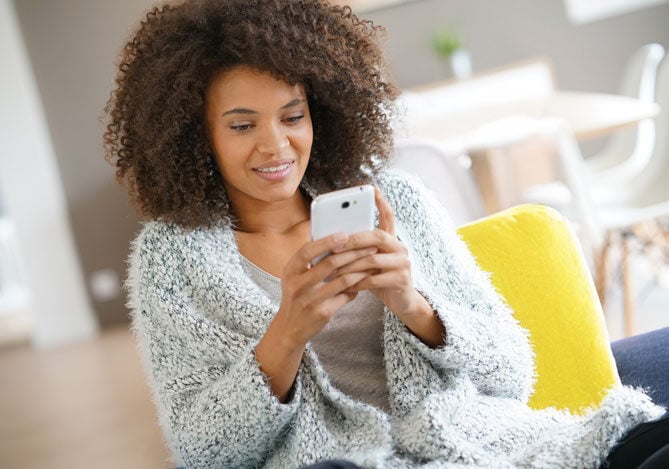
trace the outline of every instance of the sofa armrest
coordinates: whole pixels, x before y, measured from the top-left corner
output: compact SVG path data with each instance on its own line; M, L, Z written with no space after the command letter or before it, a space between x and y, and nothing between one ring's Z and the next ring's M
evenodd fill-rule
M534 392L529 401L530 407L541 408L552 406L580 413L600 403L609 388L620 382L610 347L609 340L600 303L581 248L568 223L557 211L541 205L520 205L466 225L458 230L482 269L490 273L492 282L513 310L521 325L527 329L536 354L535 368L537 379Z

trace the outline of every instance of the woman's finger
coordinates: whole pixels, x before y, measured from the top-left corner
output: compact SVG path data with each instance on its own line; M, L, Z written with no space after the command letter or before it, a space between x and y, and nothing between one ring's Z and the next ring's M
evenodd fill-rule
M353 249L338 253L330 254L310 269L309 275L313 282L321 281L332 275L332 272L358 260L378 252L378 248L373 246L357 249Z
M395 234L395 225L393 212L391 207L387 200L382 196L381 192L378 187L375 187L375 201L377 208L379 212L379 228L384 231L394 236Z
M350 272L375 271L383 271L410 268L410 264L408 259L405 255L398 253L383 253L366 256L345 265L332 272L330 275L333 278L340 275L346 274Z
M329 255L313 267L309 269L293 273L288 273L284 270L282 281L293 295L299 295L304 294L315 287L320 283L324 281L330 281L333 277L332 272L348 264L356 261L364 257L379 252L376 247L366 248L346 251L341 253Z
M312 242L308 242L291 257L284 268L284 274L303 273L311 268L311 263L315 258L328 253L344 245L347 241L349 237L346 233L336 233L334 234Z
M330 281L319 284L317 288L312 289L304 294L303 300L304 304L309 305L321 303L327 300L343 293L349 295L356 292L350 288L357 284L370 275L365 272L354 272L344 275L342 275Z
M353 249L358 249L376 246L381 252L406 252L406 250L402 243L392 234L383 230L377 230L360 232L349 236L348 240L340 246L333 249L334 252L341 252Z
M405 283L406 279L401 271L393 271L383 272L376 275L369 275L363 278L352 286L348 287L347 292L356 292L366 290L380 290L390 288L396 288L401 284ZM346 274L350 276L354 274Z

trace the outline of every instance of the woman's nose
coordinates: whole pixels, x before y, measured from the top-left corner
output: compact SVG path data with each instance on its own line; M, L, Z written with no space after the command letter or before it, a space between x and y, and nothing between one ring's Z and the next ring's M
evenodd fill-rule
M289 140L285 131L276 125L268 125L260 135L260 139L257 144L258 150L264 153L279 154L289 145Z

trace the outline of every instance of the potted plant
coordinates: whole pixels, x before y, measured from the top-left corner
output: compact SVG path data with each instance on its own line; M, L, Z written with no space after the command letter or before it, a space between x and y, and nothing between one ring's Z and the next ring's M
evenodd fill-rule
M463 47L462 42L458 34L449 29L441 29L434 34L433 39L433 48L438 57L449 64L450 69L455 77L459 79L469 77L472 72L472 68L470 55Z

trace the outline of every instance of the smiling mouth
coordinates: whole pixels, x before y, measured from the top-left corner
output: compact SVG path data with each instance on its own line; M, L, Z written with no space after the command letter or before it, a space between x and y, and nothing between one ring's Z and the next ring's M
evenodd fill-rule
M262 168L255 168L255 171L259 171L258 172L267 174L268 173L275 173L283 171L293 164L293 162L288 162L290 163L285 163L277 166Z

